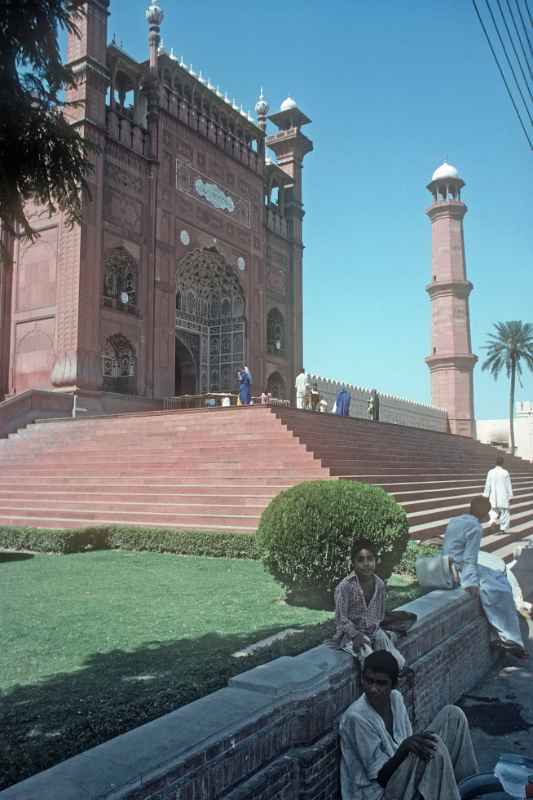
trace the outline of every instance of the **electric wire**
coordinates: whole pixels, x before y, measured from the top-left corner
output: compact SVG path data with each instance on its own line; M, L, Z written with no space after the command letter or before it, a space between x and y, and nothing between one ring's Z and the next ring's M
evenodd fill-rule
M532 102L533 102L533 95L530 88L526 75L523 69L522 64L517 52L514 41L511 35L501 4L500 0L497 0L497 4L501 15L516 59L519 67L527 90Z
M533 27L533 20L531 12L529 7L529 3L528 0L525 0L525 5L528 13L530 26Z
M484 0L488 9L505 57L519 93L530 121L531 125L533 125L533 117L529 109L518 80L513 66L510 59L504 42L495 19L493 12L488 0Z
M521 20L527 42L532 56L533 56L533 47L531 43L526 25L523 18L521 9L518 0L515 0L515 4L517 8L520 19ZM530 17L531 22L531 16L529 12L529 8L526 3L527 10Z
M505 0L509 11L510 16L512 20L516 35L520 43L520 45L530 76L533 82L533 70L530 64L526 50L518 27L516 21L510 2L510 0Z
M499 71L516 114L530 147L533 151L533 145L518 109L513 96L511 92L504 73L498 59L477 5L476 0L472 0L472 2L482 29L496 64Z

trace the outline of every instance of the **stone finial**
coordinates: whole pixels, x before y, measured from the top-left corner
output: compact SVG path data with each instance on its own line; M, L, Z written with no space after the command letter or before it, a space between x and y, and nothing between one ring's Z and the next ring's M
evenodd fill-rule
M262 131L266 131L266 119L270 109L269 105L265 98L263 94L263 89L261 88L259 97L257 102L255 106L255 111L257 115L258 119L258 125Z
M146 18L150 26L155 26L159 27L164 19L164 13L160 6L160 0L152 0L145 12Z
M269 105L265 98L263 93L263 89L261 88L259 97L257 102L255 106L255 110L258 116L259 117L266 116L270 109Z

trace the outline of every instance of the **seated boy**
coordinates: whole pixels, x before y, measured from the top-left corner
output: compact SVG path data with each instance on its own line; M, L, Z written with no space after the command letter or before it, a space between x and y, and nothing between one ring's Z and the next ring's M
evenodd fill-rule
M398 665L390 652L378 650L370 654L364 662L361 681L363 693L344 713L340 722L341 764L341 800L460 800L458 784L464 779L478 772L478 766L471 739L467 720L463 712L455 706L445 706L424 732L413 736L410 720L401 693L395 689L398 678Z
M333 644L359 658L361 664L365 657L375 649L391 651L397 661L400 672L405 667L405 660L385 631L380 627L385 615L385 583L375 574L376 562L376 552L372 543L365 539L361 538L354 541L351 552L352 572L339 583L335 590L335 609L336 631Z

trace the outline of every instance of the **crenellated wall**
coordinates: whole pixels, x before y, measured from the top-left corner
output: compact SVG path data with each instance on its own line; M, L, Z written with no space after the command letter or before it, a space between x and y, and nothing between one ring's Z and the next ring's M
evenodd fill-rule
M379 393L380 405L380 421L443 432L448 432L448 419L446 410L413 401L393 395ZM343 385L347 388L351 395L350 416L368 419L368 405L371 389L360 387L326 378L313 374L309 374L308 378L310 386L316 383L321 396L328 401L328 411L331 412L335 401L336 394Z
M342 711L359 695L358 674L353 657L323 645L295 657L282 657L231 678L227 687L60 764L0 793L0 800L53 800L82 797L88 800L289 800L339 800L339 750L337 728ZM414 681L400 683L416 731L422 729L444 705L456 700L474 687L495 661L489 643L489 627L477 603L461 590L433 592L404 606L417 614L418 621L400 646L414 672Z

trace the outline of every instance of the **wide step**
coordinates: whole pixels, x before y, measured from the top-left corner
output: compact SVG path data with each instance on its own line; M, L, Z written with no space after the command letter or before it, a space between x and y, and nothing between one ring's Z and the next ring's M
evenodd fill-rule
M493 465L496 449L465 438L411 428L280 408L253 408L152 412L37 423L0 442L0 524L57 528L120 524L244 532L256 530L263 509L281 491L304 480L345 479L377 484L406 508L412 538L426 540L441 536L450 517L466 511L473 496L482 492L487 471ZM507 534L485 536L482 546L509 559L516 542L533 534L533 464L510 456L506 461L516 493L511 507L512 525Z

